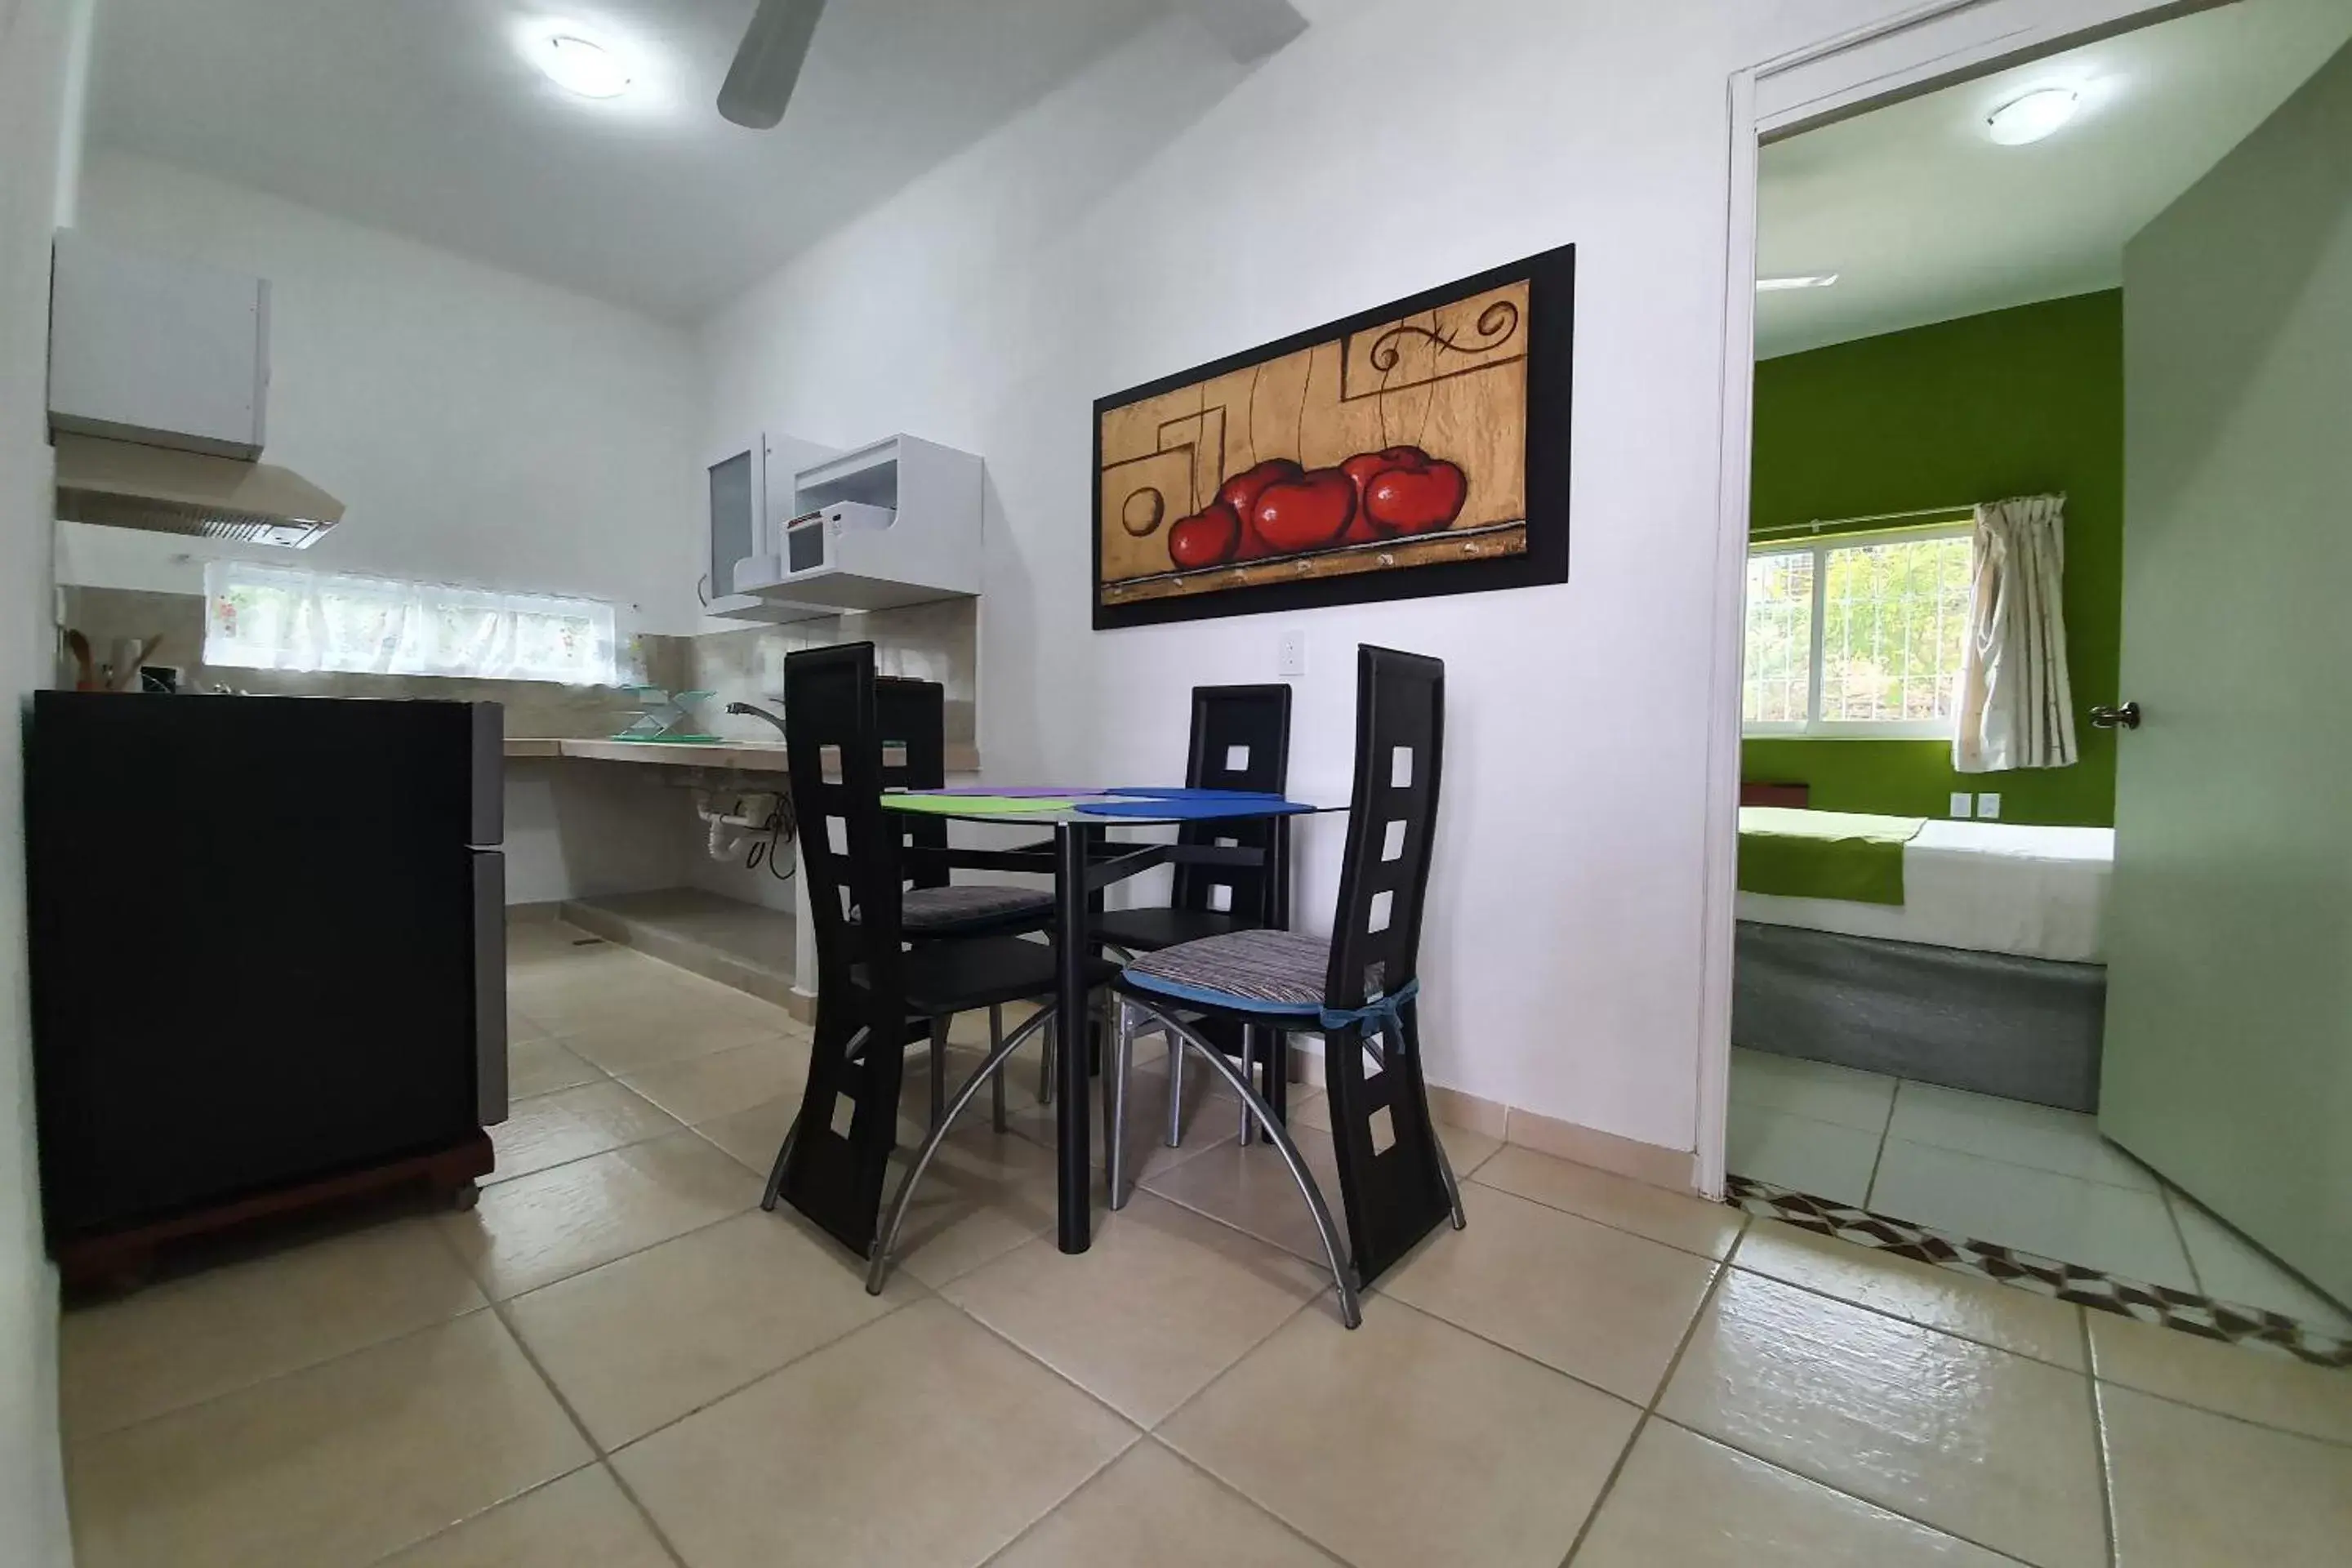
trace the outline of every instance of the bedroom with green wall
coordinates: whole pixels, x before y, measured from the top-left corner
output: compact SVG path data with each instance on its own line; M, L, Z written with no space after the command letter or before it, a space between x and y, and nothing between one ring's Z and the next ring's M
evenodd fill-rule
M1770 737L1743 742L1744 780L1807 784L1813 808L1943 817L1953 792L1999 791L2003 821L2111 826L2114 821L2116 736L2087 725L2090 707L2116 700L2120 640L2123 493L2122 293L2109 289L1952 321L1759 362L1756 370L1750 528L1761 532L1853 516L1951 507L2032 493L2065 494L2065 579L2062 595L2081 760L2070 768L1960 775L1952 767L1948 741Z

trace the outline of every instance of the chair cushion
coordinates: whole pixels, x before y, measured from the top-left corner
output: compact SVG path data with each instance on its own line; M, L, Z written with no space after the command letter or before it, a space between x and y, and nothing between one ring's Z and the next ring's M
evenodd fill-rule
M1003 1002L1052 995L1056 988L1055 952L1049 945L1009 936L982 936L919 944L899 955L898 969L903 1005L908 1013L929 1016L950 1015ZM1116 968L1095 959L1087 961L1087 981L1089 989L1116 976ZM862 989L869 984L865 965L855 966L851 980Z
M992 924L1027 915L1051 916L1054 897L1049 891L1001 884L958 884L940 887L907 889L902 896L900 929L910 934L935 934L948 930Z
M1096 920L1094 932L1102 942L1138 953L1160 950L1207 938L1250 929L1256 923L1232 913L1164 907L1106 911Z
M1249 1012L1318 1015L1321 1009L1329 954L1328 939L1281 931L1246 930L1189 942L1139 957L1122 972L1127 984L1182 1001Z

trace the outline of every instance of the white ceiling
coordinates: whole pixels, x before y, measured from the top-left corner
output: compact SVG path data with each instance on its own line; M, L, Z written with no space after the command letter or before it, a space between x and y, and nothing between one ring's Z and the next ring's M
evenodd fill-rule
M1010 116L1162 14L1165 0L833 0L784 122L764 133L725 123L713 101L755 3L745 0L99 0L91 140L213 174L677 321L693 320ZM630 54L636 83L625 97L600 102L573 96L545 79L516 49L517 31L556 20Z
M1757 352L1763 358L1973 313L2118 285L2124 243L2216 163L2352 36L2352 0L2242 0L1875 110L1764 148L1760 165L1759 274L1839 274L1835 286L1758 296ZM2074 87L2084 102L2074 121L2045 141L2022 146L1996 146L1983 132L1991 110L2045 84Z

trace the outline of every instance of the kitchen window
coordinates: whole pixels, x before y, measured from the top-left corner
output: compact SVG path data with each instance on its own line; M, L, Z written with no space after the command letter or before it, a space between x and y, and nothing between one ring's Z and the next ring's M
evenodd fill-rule
M236 561L214 561L205 567L206 624L203 658L206 665L281 670L358 672L550 681L575 685L618 683L614 606L594 600L520 594L347 574L321 574Z
M1748 560L1742 729L1749 735L1948 738L1952 733L1970 594L1971 531L1965 526L1867 538L1757 545Z

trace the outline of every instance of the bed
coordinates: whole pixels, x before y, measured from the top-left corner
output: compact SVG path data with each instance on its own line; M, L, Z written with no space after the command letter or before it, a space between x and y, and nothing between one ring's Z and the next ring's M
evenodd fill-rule
M1744 1046L2084 1111L2095 1110L2105 984L2103 938L2114 854L2112 829L1879 816L1743 806L1733 1037Z

